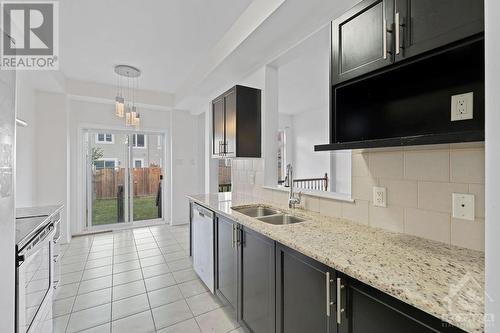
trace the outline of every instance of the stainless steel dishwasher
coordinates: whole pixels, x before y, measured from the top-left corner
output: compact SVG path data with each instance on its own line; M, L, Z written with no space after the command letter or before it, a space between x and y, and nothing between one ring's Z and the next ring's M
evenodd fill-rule
M193 266L194 270L213 294L215 290L214 275L214 213L211 211L197 204L192 204L192 238L193 242L192 246L193 256Z

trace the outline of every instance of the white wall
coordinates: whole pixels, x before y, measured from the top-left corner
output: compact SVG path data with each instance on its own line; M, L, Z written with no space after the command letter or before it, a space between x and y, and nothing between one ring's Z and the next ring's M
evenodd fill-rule
M326 172L331 177L330 164L330 157L328 153L314 151L314 145L325 141L328 136L328 109L317 109L303 112L292 116L292 127L293 135L289 139L293 140L294 156L301 157L294 159L294 178L317 178L322 177Z
M500 22L497 17L500 10L500 3L496 0L486 0L486 25L485 30L486 44L486 159L486 239L485 243L486 255L486 291L489 297L485 297L486 314L495 316L497 322L494 326L486 325L486 332L491 333L499 331L500 309L500 262L497 257L500 252L500 242L497 241L500 234L500 205L499 201L500 195L500 154L500 116L499 108L500 102L500 96L497 92L500 88L500 47L498 40L500 33Z
M66 98L65 94L40 92L35 93L36 104L35 108L36 112L36 142L35 146L36 154L35 164L36 172L36 183L35 200L37 205L46 205L63 204L65 207L62 214L61 220L61 229L63 240L69 241L68 213L70 209L69 205L67 188L68 184L67 180L68 172L67 164L68 150L67 123L67 113Z
M172 209L171 214L171 225L189 223L189 216L188 201L185 196L188 194L199 193L203 192L202 187L202 183L198 178L199 171L198 166L199 160L197 156L198 150L199 136L204 137L204 133L198 132L198 117L190 114L184 111L172 111L170 121L172 125L171 132L171 159L172 179L171 184L172 188L171 205Z
M17 90L16 99L17 117L27 122L29 127L17 126L16 162L17 163L16 184L16 207L24 207L35 205L36 183L36 151L35 147L36 141L36 124L35 101L35 91L30 82L25 72L19 70L17 80Z

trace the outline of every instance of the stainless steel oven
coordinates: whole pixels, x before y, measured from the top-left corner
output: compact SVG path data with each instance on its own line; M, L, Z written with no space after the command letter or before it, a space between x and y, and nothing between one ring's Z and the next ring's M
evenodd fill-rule
M22 248L18 250L17 258L16 291L16 301L17 313L16 317L17 333L23 333L28 332L33 325L38 313L53 285L53 241L56 231L54 223L52 222L46 226Z

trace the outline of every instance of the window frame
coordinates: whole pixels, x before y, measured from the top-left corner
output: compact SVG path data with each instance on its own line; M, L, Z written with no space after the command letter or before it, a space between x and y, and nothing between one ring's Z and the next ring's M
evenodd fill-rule
M132 141L132 148L141 149L146 149L147 147L147 136L146 134L138 133L137 134L133 134ZM144 136L144 146L137 146L137 141L138 143L137 136L140 135Z
M144 158L133 158L133 168L137 168L135 163L137 162L135 161L139 161L141 162L141 166L139 168L144 168Z
M96 168L96 170L109 169L115 169L119 167L118 160L117 158L101 158L94 161L94 165ZM106 162L112 162L114 163L114 167L112 168L107 168L106 166ZM96 167L95 162L103 162L103 168L97 168L97 165Z
M108 133L102 132L104 133L96 133L95 136L95 142L99 144L114 144L115 140L115 137L113 133ZM99 139L99 135L104 135L104 141L102 141ZM107 135L111 135L111 141L107 141Z

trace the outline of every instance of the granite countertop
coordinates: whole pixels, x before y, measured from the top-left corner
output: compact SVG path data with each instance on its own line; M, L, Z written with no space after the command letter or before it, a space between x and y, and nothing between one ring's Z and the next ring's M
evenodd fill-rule
M50 218L58 212L62 210L63 205L54 205L50 206L30 207L16 208L16 244L19 249L23 246L45 226L50 220Z
M230 218L260 233L333 268L468 332L484 332L484 253L441 243L409 235L391 232L342 219L323 216L318 213L297 209L292 214L305 218L306 222L288 225L271 225L239 213L231 208L236 206L262 204L266 205L264 200L245 196L222 196L218 194L188 195L189 199ZM291 212L280 207L280 211Z

